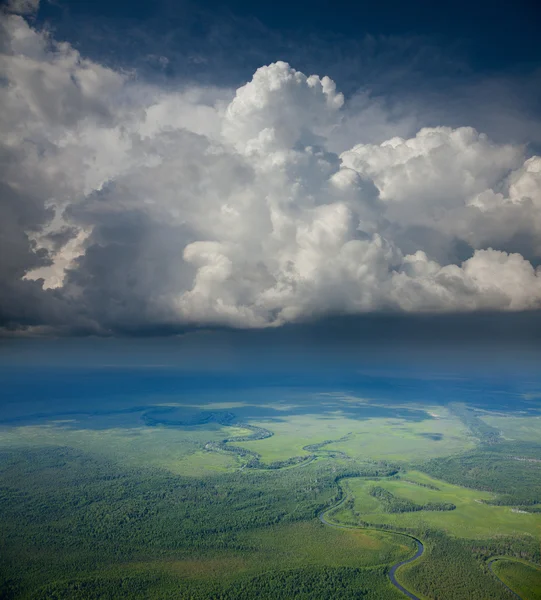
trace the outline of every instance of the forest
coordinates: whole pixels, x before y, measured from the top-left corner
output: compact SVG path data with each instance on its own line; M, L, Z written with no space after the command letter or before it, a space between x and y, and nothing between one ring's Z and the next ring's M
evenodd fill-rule
M404 563L396 572L396 580L419 599L507 600L518 594L525 600L534 600L541 559L541 445L531 441L512 441L498 434L471 407L453 405L445 412L441 406L432 421L402 419L397 437L387 419L316 418L309 416L296 419L249 419L230 410L159 407L108 412L99 409L89 416L99 427L74 428L78 414L54 415L58 421L44 424L8 423L0 432L0 598L4 600L172 598L228 600L257 598L346 599L355 598L400 600L404 595L391 580L391 567ZM449 435L463 435L465 447L474 438L475 446L463 452L436 454ZM388 442L359 457L355 449L365 440L367 419L374 431L370 439L385 438ZM388 446L395 443L398 455L410 438L414 443L408 457L386 458ZM112 418L134 422L124 429L103 426ZM423 543L422 556L410 562L417 540ZM528 588L521 589L519 573L527 573Z
M394 513L412 512L425 510L430 511L449 511L457 508L453 503L437 502L428 502L424 504L419 504L402 498L398 498L386 489L379 486L375 486L370 489L369 494L378 499L383 506L385 512Z

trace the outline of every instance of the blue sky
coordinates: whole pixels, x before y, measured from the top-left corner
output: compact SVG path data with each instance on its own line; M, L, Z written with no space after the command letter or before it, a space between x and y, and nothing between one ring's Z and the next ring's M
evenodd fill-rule
M102 25L133 36L132 59L145 47L136 46L139 28L156 37L146 42L156 48L170 44L170 49L182 48L187 41L206 43L209 56L222 44L224 49L249 39L254 54L258 52L272 60L289 59L293 56L270 56L276 52L290 51L292 55L319 42L337 46L362 42L366 36L409 39L440 49L450 63L456 62L477 73L539 66L541 55L538 42L539 28L539 6L537 2L525 0L513 2L508 0L467 2L463 0L436 3L426 0L410 2L332 2L328 1L255 3L242 1L230 2L209 1L201 3L163 1L149 2L65 0L41 4L39 20L48 20L66 37L76 39L93 25ZM248 58L233 54L229 58L239 66ZM113 48L129 41L111 38L108 44Z

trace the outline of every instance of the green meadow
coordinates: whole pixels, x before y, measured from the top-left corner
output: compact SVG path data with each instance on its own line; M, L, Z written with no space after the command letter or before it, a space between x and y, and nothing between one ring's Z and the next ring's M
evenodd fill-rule
M481 414L482 420L491 426L500 431L504 438L508 440L512 440L537 442L541 439L541 416L520 414L516 415L509 415L504 413L498 414L492 414L485 412Z
M253 423L274 431L273 437L255 442L245 442L240 445L248 449L257 451L265 461L281 460L306 453L302 447L330 439L337 440L344 439L326 446L326 450L334 450L344 452L354 459L361 460L371 459L378 460L409 461L438 456L443 456L467 450L475 447L475 441L465 426L444 407L419 407L409 405L408 409L417 408L425 418L416 421L406 418L383 418L375 416L360 420L355 418L348 417L347 411L338 411L324 416L313 414L294 416L281 420L258 420ZM378 406L356 399L350 401L367 408L368 413ZM402 406L398 405L394 407L398 412Z
M512 589L524 600L541 600L541 568L515 560L497 559L492 564L492 569L503 582Z
M352 514L358 515L358 519L375 526L382 525L418 530L435 529L440 530L450 535L465 538L475 538L490 537L494 535L533 535L541 538L541 513L528 513L509 506L494 506L486 503L494 499L494 494L453 485L416 471L405 471L396 479L375 481L355 478L347 480L347 489L354 499L353 507L337 513L334 517L337 521L351 520ZM389 514L379 500L371 495L370 490L376 485L391 492L395 497L408 500L419 505L430 503L451 503L457 507L453 510L422 510Z

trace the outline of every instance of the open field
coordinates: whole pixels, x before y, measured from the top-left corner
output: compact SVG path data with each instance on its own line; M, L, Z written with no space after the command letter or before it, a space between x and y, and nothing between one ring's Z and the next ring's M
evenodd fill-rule
M353 510L362 521L376 525L388 525L400 528L413 528L421 531L428 528L439 529L450 535L465 538L490 537L494 535L532 535L541 539L541 513L531 514L519 512L508 506L492 506L483 502L494 498L493 494L452 485L415 471L401 473L400 479L374 481L357 478L347 480L348 489L354 498ZM375 485L392 493L395 497L423 505L427 503L451 503L456 506L456 510L420 510L413 512L387 513L380 500L369 493ZM352 519L351 511L345 509L334 516L338 520ZM439 489L430 489L422 485L434 486Z
M445 598L451 600L478 599L478 600L515 598L514 593L504 586L494 576L490 568L490 556L503 551L516 556L523 552L539 559L538 549L539 541L523 535L508 537L492 537L474 539L453 537L440 530L421 527L417 529L408 529L409 533L421 537L424 550L421 556L398 568L396 574L397 582L421 600L429 600L433 598ZM331 524L353 529L359 527L361 531L370 531L372 527L382 527L382 525L372 525L366 522L353 507L354 500L351 485L352 479L345 479L340 482L344 492L343 500L335 507L325 513L325 520ZM429 479L419 479L417 485L433 485ZM371 479L372 483L379 485L383 480ZM397 530L400 525L395 524L386 526ZM407 506L403 504L390 505L394 508ZM374 495L369 493L370 498L375 500ZM383 507L374 505L374 509ZM380 490L387 491L380 486Z
M480 416L484 422L500 431L503 437L508 440L513 440L537 442L541 439L541 416L531 415L517 415L484 413Z
M265 440L240 444L245 448L259 452L265 461L279 460L304 453L303 446L320 442L330 439L346 439L326 446L327 450L341 451L358 460L374 459L399 460L419 460L430 457L447 455L474 448L475 441L461 422L442 406L420 408L408 404L407 412L399 405L389 408L389 412L395 411L395 415L384 418L377 416L377 407L372 407L376 415L370 415L370 405L357 401L359 406L366 408L367 414L365 419L355 418L344 410L323 416L315 414L300 415L281 420L253 420L253 424L267 428L274 432L274 436ZM351 400L352 407L357 405Z
M541 567L536 568L532 565L515 560L497 559L492 564L492 568L496 575L508 586L515 591L524 600L541 600Z

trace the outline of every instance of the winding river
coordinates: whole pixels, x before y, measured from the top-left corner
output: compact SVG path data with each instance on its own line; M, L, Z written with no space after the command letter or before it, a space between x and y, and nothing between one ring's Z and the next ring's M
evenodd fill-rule
M340 451L322 449L327 445L346 440L350 434L336 440L329 440L304 446L303 450L311 453L303 456L297 456L265 465L260 462L261 457L257 452L233 445L231 443L260 440L273 436L273 432L261 427L237 421L235 414L224 411L203 411L186 419L175 415L175 407L159 407L152 406L139 406L127 409L84 411L63 411L55 413L41 413L4 419L0 423L14 423L35 419L48 419L72 416L103 416L139 413L144 424L148 426L164 426L169 427L197 425L213 422L229 426L234 426L248 430L248 434L225 438L217 442L208 442L205 446L206 451L224 452L243 457L248 461L242 468L248 467L263 470L281 469L305 466L320 457L349 459L348 455ZM412 600L422 600L402 586L396 578L396 573L399 568L420 558L424 552L424 545L419 539L405 533L382 529L340 524L327 520L326 515L343 504L348 498L338 481L342 494L341 499L335 504L319 513L318 518L324 525L344 529L372 529L406 537L415 540L417 547L416 553L411 558L394 564L388 572L390 581L399 591ZM495 557L489 561L489 567L492 573L508 591L520 600L520 596L500 579L493 569L493 563L498 560L514 560L509 557Z
M417 559L422 555L424 551L424 547L421 541L415 538L414 539L417 545L417 550L414 556L404 561L402 561L392 566L389 572L389 577L393 585L399 590L403 593L409 598L415 600L420 600L420 599L401 585L397 580L395 575L398 568L413 561Z
M491 559L488 564L490 569L492 573L501 583L513 596L519 600L522 600L521 596L513 590L500 578L494 570L493 567L494 562L501 560L513 560L512 558L506 557L496 557Z
M323 510L318 516L319 520L327 526L344 529L373 529L379 531L385 531L397 535L408 537L416 542L417 548L416 553L408 559L394 564L389 570L388 575L391 582L399 591L412 600L421 600L420 598L400 584L396 577L396 573L399 568L416 560L421 557L424 552L424 546L422 542L413 536L399 532L383 530L376 528L370 528L359 526L339 524L328 520L326 516L329 512L334 510L342 505L348 498L347 494L343 494L342 498L338 502L332 506ZM492 573L505 588L518 600L522 600L520 596L513 590L497 575L493 569L493 563L498 560L514 560L509 557L495 557L489 561L489 567Z
M401 535L414 540L417 545L417 550L414 556L406 560L398 562L391 567L388 574L391 582L395 587L409 598L413 600L421 600L420 598L409 591L400 584L396 578L396 571L402 566L418 559L424 553L424 546L420 540L412 536L398 532L388 531L396 535ZM326 515L332 510L334 510L343 504L348 498L347 494L343 494L343 497L334 505L321 512L318 516L320 521L327 526L344 529L367 529L360 526L359 527L347 525L343 525L327 520ZM379 531L379 529L373 528Z

